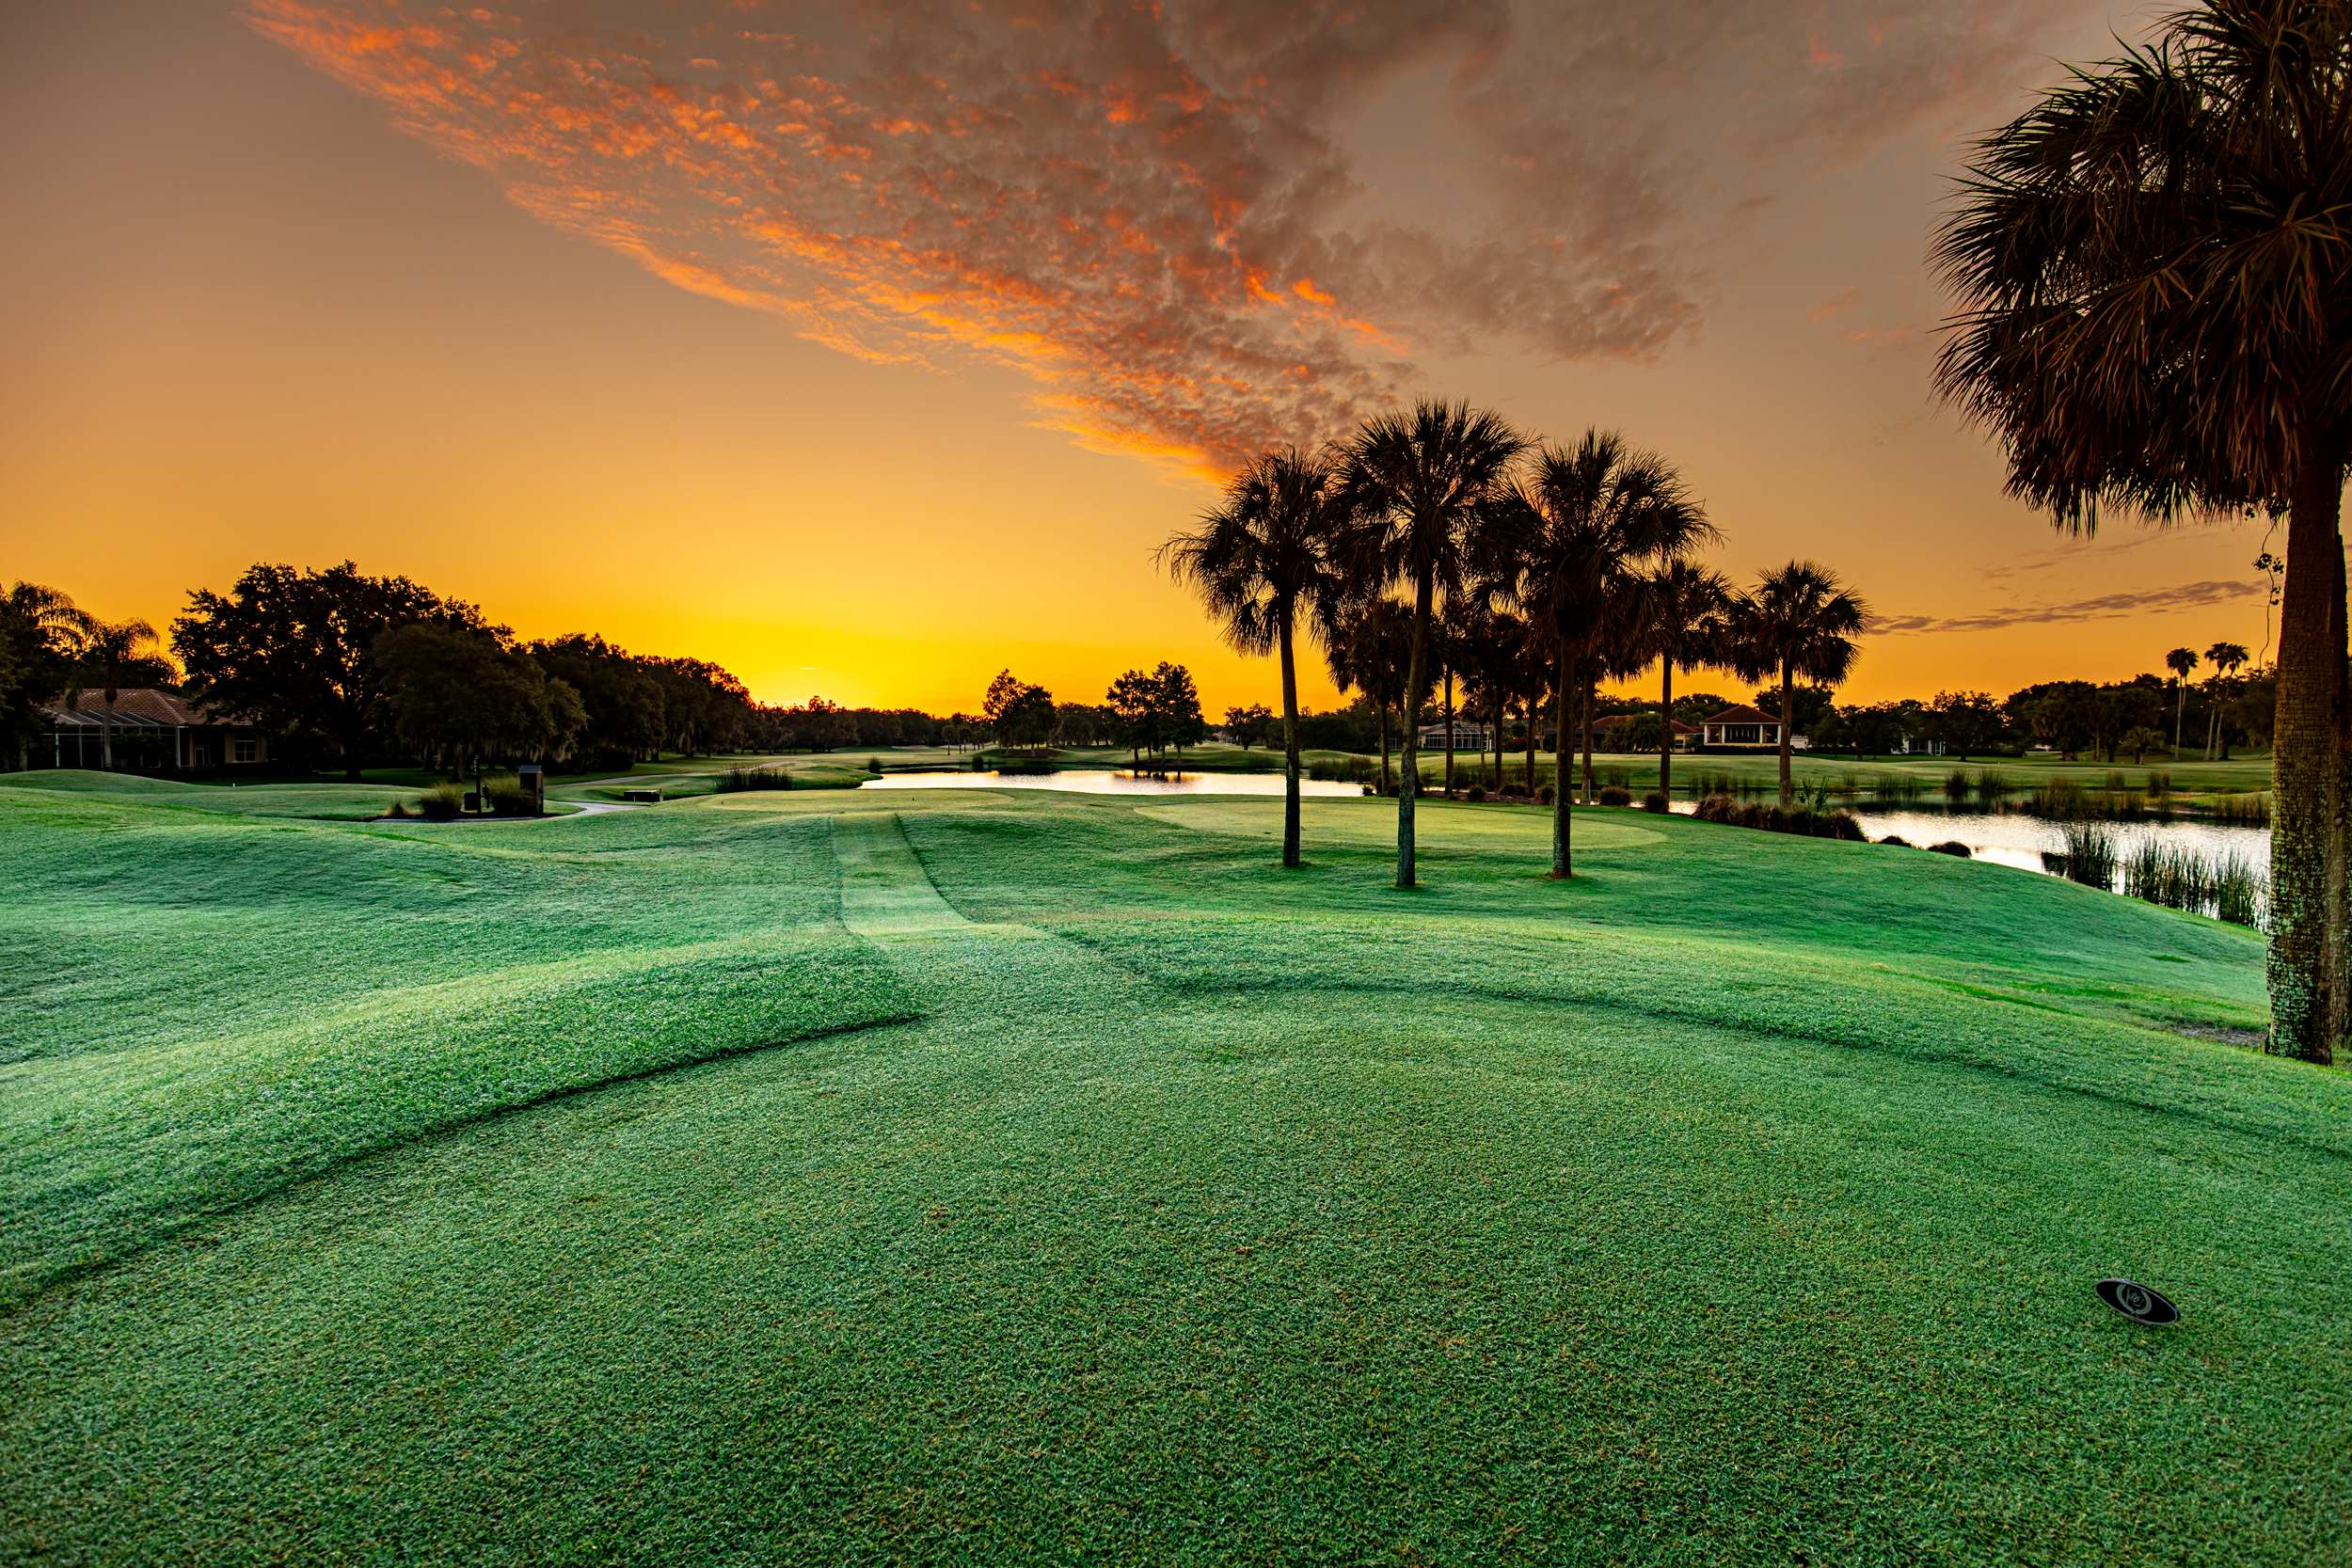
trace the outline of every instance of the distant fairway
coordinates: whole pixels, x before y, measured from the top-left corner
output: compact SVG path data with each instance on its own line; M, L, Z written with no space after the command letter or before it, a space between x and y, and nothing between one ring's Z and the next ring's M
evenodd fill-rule
M1549 819L1532 809L1425 803L1426 886L1389 888L1392 801L1309 801L1306 869L1273 865L1278 800L1120 800L1010 791L745 793L562 821L358 824L193 808L190 790L11 775L0 788L0 1561L1009 1561L2319 1563L2352 1560L2352 1079L2218 1042L2264 1024L2261 944L2249 932L2003 867L1609 810L1577 814L1578 879L1545 880ZM2090 1293L2112 1272L2160 1284L2187 1313L2166 1333L2125 1324Z

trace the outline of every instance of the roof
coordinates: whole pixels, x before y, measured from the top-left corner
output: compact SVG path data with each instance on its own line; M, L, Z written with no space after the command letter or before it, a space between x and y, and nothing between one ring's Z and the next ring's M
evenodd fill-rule
M42 705L54 723L61 727L100 727L110 720L117 729L161 729L213 726L234 722L209 706L157 689L119 689L110 714L101 690L86 689L79 693L77 705L69 708L62 694L53 703Z
M1706 724L1744 723L1779 723L1778 716L1765 713L1751 705L1740 705L1730 707L1707 717L1702 722Z
M1619 714L1603 716L1595 720L1594 724L1595 730L1611 729L1629 723L1638 719L1650 717L1645 714ZM1678 735L1697 734L1700 727L1676 719L1673 722L1673 732Z

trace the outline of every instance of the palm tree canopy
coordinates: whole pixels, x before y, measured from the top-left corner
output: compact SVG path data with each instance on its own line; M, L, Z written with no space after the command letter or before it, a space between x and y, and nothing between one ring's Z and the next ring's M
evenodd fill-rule
M1869 629L1869 608L1829 569L1812 562L1795 561L1763 577L1754 591L1737 600L1731 610L1725 652L1731 668L1744 680L1777 678L1785 666L1792 675L1816 683L1834 684L1847 675L1858 652L1855 640Z
M1383 596L1338 607L1326 628L1325 643L1327 659L1334 683L1343 690L1356 689L1378 704L1393 705L1403 701L1407 678L1412 612L1407 605Z
M2200 658L2194 650L2185 647L2179 647L2168 652L2165 661L2167 666L2176 676L2185 678L2197 668Z
M1258 456L1232 478L1221 500L1192 531L1176 533L1162 546L1158 557L1176 580L1192 585L1220 624L1228 642L1244 654L1263 655L1272 650L1286 620L1296 629L1303 610L1309 631L1322 634L1344 585L1334 555L1341 518L1336 465L1330 458L1292 449Z
M1343 487L1355 525L1349 555L1354 571L1367 583L1430 578L1449 594L1459 591L1465 534L1470 520L1505 485L1510 467L1528 443L1501 416L1462 404L1422 399L1411 412L1376 415L1346 444Z
M1591 624L1603 604L1610 580L1648 564L1669 562L1718 536L1671 465L1654 453L1630 448L1617 433L1589 429L1574 449L1547 446L1536 455L1529 473L1498 511L1499 530L1519 568L1518 597L1533 615L1554 627Z
M2166 520L2255 503L2283 504L2301 462L2344 464L2352 412L2352 7L2338 0L2213 0L2166 19L2162 41L2074 75L1979 146L1959 204L1934 244L1933 263L1961 306L1936 370L1938 391L1998 433L2009 451L2011 492L2052 510L2062 525L2090 531L2104 501Z
M1719 660L1726 619L1736 593L1723 574L1677 557L1640 579L1640 613L1647 657L1669 659L1686 673Z
M2243 645L2226 641L2217 641L2205 651L2205 658L2213 664L2220 674L2226 676L2249 662L2250 656L2248 649Z

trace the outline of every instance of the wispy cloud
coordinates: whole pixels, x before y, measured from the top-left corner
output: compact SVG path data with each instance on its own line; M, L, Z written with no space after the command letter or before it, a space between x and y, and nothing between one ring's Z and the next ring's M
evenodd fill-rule
M1849 155L1970 104L2013 76L2044 13L2040 0L2005 0L1885 20L1880 0L1807 0L1802 19L1706 0L1568 0L1515 8L1502 0L1368 0L1329 11L1236 0L1086 4L1076 0L873 0L867 6L680 0L660 7L547 0L457 8L428 0L247 0L256 29L385 106L400 126L493 176L534 217L622 253L676 288L774 316L846 355L941 366L974 357L1014 367L1035 381L1035 418L1090 447L1208 470L1272 439L1314 439L1409 387L1416 349L1516 345L1562 359L1654 356L1699 324L1705 237L1787 168ZM1384 169L1347 143L1347 117L1401 72L1441 71L1449 132L1470 150L1464 211L1431 216L1377 200ZM1748 168L1696 174L1724 146L1750 150Z
M1806 321L1813 323L1819 323L1837 316L1854 308L1861 300L1861 291L1858 285L1848 285L1836 294L1813 306L1806 313Z
M2246 580L2210 579L2167 587L2113 593L2062 603L2007 607L1962 615L1945 616L1911 614L1882 617L1876 630L1892 635L1994 630L2026 625L2108 620L2227 603L2265 593L2263 583Z

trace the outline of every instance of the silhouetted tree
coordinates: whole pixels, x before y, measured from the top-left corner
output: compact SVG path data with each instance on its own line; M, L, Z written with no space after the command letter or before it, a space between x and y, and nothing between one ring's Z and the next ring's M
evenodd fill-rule
M1798 678L1832 686L1847 675L1856 654L1855 639L1868 628L1868 610L1863 600L1846 589L1835 573L1814 562L1794 561L1761 578L1754 590L1736 600L1727 621L1726 650L1732 667L1745 678L1777 678L1779 693L1778 780L1780 802L1786 807L1792 800L1791 766L1795 684Z

